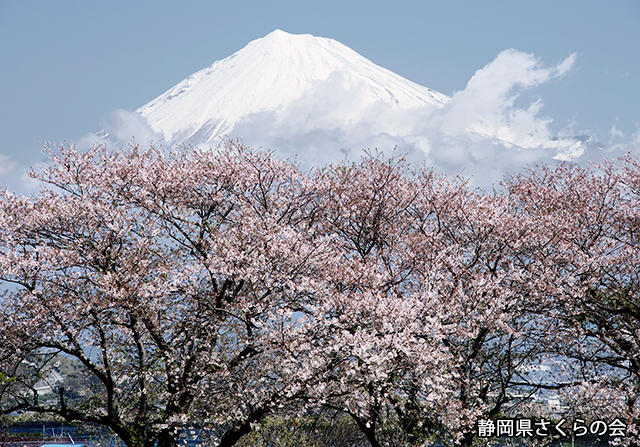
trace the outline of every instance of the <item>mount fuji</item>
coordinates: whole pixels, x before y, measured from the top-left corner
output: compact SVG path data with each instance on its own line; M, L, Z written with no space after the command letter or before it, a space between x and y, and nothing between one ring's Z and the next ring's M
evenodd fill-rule
M334 40L306 35L292 35L277 29L265 37L253 41L240 51L192 75L138 110L156 132L160 133L169 144L180 143L200 144L216 142L219 136L242 137L233 133L238 124L249 122L256 114L275 113L275 121L284 116L282 112L327 86L344 88L341 96L325 97L319 102L315 101L303 119L311 127L324 124L348 125L361 119L364 111L378 103L383 103L393 110L402 111L427 106L441 107L450 100L447 96L416 84L374 64L344 45ZM318 116L321 110L324 116Z
M253 41L236 53L192 75L137 110L135 114L155 140L164 145L186 144L195 147L208 147L219 143L221 138L241 138L246 144L271 150L281 155L295 158L307 165L323 164L357 156L364 149L378 149L387 153L395 148L411 160L424 162L446 172L463 170L491 181L527 163L554 158L569 159L579 157L586 147L584 139L552 135L547 127L551 119L537 116L543 104L539 99L523 109L515 105L520 92L564 75L573 65L576 55L571 55L555 67L545 68L534 55L506 49L492 62L477 71L464 89L449 96L417 84L373 63L346 46L334 40L310 35L293 35L277 29L264 37Z

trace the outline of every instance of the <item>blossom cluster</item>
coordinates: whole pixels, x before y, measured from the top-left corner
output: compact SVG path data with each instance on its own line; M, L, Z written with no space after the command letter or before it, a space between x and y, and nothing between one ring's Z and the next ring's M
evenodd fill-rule
M0 279L3 289L0 310L0 409L4 412L28 410L109 426L128 446L175 446L182 426L207 426L219 446L232 446L269 414L341 413L351 417L371 445L420 445L433 440L449 445L472 445L478 437L478 420L548 418L552 412L568 420L607 418L628 422L626 439L633 440L638 426L640 387L640 165L632 156L586 169L565 163L510 177L492 193L470 187L463 178L447 178L396 157L367 156L359 163L333 165L310 171L231 141L214 150L138 148L110 152L100 145L82 153L69 146L50 151L50 166L31 172L43 185L40 193L28 198L4 191L0 199ZM34 386L62 358L71 359L86 382L85 399L71 399L71 386L57 386L54 397L40 398ZM552 409L539 403L556 392L562 405Z

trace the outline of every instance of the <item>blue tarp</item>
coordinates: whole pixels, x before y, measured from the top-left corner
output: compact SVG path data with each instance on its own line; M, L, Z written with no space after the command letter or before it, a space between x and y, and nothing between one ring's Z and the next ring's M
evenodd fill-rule
M49 444L44 444L39 447L88 447L88 445L84 443L73 444L67 443L47 443Z

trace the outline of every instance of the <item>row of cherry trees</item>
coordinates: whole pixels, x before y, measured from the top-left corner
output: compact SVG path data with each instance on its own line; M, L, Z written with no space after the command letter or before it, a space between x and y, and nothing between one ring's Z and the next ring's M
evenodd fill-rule
M534 417L549 411L532 397L548 391L563 393L563 417L620 417L629 423L629 440L633 441L639 415L640 375L640 165L631 157L588 169L564 163L509 178L497 193L472 189L460 178L449 179L394 158L366 157L361 162L305 171L291 163L231 142L215 151L138 149L109 152L99 145L82 154L67 146L50 152L50 166L32 174L44 184L40 193L30 198L4 191L0 200L0 276L4 289L0 313L0 403L3 413L26 410L109 426L129 447L173 447L181 430L192 425L207 428L215 445L232 446L267 416L331 412L350 415L372 446L420 445L433 440L450 445L473 445L478 419L504 415ZM61 356L75 361L88 383L87 399L70 399L70 390L57 386L55 400L38 395L35 384Z

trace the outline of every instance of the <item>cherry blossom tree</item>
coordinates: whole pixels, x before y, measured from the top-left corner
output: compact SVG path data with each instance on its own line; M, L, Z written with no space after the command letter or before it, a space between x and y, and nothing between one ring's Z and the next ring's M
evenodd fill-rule
M477 418L494 416L519 404L542 385L526 378L526 371L541 362L547 337L545 321L539 318L540 296L548 297L548 279L524 260L531 259L530 244L539 241L535 226L514 211L513 203L506 196L486 194L468 187L464 180L450 181L426 169L411 173L402 160L371 157L358 164L333 166L317 173L318 191L324 231L340 244L341 268L334 272L333 293L315 312L300 319L303 340L313 340L315 350L305 347L312 360L306 363L320 365L328 377L309 391L317 403L351 416L373 446L400 444L418 445L430 438L458 445L472 445Z
M617 416L624 417L629 423L630 438L637 436L640 399L640 246L638 236L640 217L640 166L636 157L628 157L588 167L565 163L555 167L541 166L524 175L513 177L507 184L510 193L518 197L523 212L544 224L546 247L537 252L537 259L545 259L554 266L548 272L550 280L559 287L545 313L549 321L554 320L556 346L550 346L549 351L573 360L566 363L574 365L574 378L581 384L566 395L567 399L576 401L573 416L613 418Z
M84 421L108 426L129 446L175 446L180 429L194 419L212 427L220 445L231 445L283 399L293 397L278 367L277 343L289 329L292 312L307 307L326 274L332 251L312 227L316 215L309 182L294 165L230 142L220 150L200 152L177 150L166 154L153 148L143 151L136 147L111 153L99 145L82 154L67 146L50 152L51 166L31 174L45 185L38 195L28 198L3 191L0 203L0 277L5 287L0 314L1 405L4 413L21 410L56 414L70 421ZM58 387L55 401L42 401L33 384L40 378L22 374L26 360L38 357L40 365L50 364L62 355L76 359L96 382L92 399L73 406L64 387Z
M380 158L368 157L359 164L333 166L317 173L325 232L338 242L341 255L341 269L335 274L333 287L336 291L319 311L327 317L314 339L322 341L322 351L330 351L339 361L332 370L338 380L326 380L329 392L323 389L318 398L326 407L346 412L352 417L373 446L382 445L387 431L403 434L406 441L414 442L427 414L426 408L432 408L445 400L448 390L444 385L452 377L446 355L440 347L439 309L422 294L418 260L412 251L416 220L413 211L420 190L401 159L392 158L386 162Z
M443 180L429 188L421 181L420 190L422 196L416 209L420 216L420 229L413 241L417 258L425 263L420 268L423 287L430 292L431 300L439 303L442 344L450 358L451 367L455 373L449 383L452 395L445 402L446 411L441 417L446 426L450 443L457 445L473 445L477 430L475 425L479 419L507 415L515 416L526 401L546 385L540 381L531 379L528 374L546 358L550 324L539 314L555 290L548 282L546 262L535 257L532 248L545 242L540 233L540 223L519 213L513 199L502 194L485 192L469 188L464 182Z
M461 178L448 179L425 168L412 167L399 157L366 156L360 163L345 163L303 172L294 164L229 141L215 151L131 149L109 152L99 145L82 154L67 146L50 152L50 165L31 174L44 185L39 194L27 198L4 191L0 200L0 280L4 286L0 311L0 408L3 413L26 410L109 426L129 447L175 447L180 431L192 425L208 429L213 445L232 446L268 415L306 415L326 411L350 416L372 446L421 445L432 440L456 447L476 444L476 421L497 416L528 416L530 399L541 390L565 391L574 416L613 409L636 429L639 412L640 318L638 314L639 273L640 167L632 157L588 169L568 164L539 168L507 180L502 191L485 192L471 187ZM52 385L56 396L40 396L35 385L62 359L73 362L83 380ZM563 374L541 377L531 373L544 362L561 364ZM83 387L84 399L70 386Z

